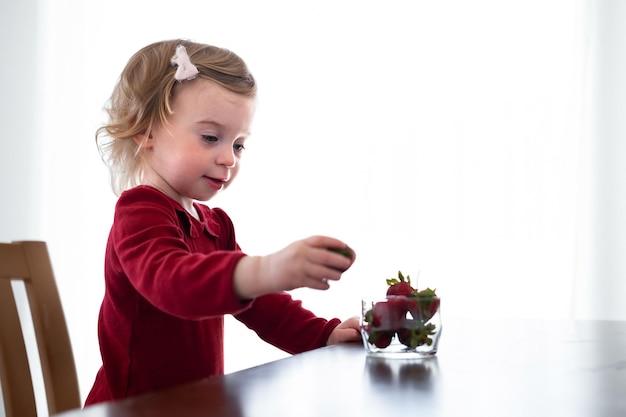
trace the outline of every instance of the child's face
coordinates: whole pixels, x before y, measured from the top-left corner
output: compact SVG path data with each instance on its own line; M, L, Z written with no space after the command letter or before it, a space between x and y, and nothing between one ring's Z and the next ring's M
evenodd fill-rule
M199 78L179 86L175 91L172 106L173 113L165 126L159 126L153 130L143 150L146 164L146 170L143 182L158 188L190 210L193 200L206 201L212 198L215 194L229 185L237 175L244 144L249 135L254 111L254 99L231 92L210 81Z

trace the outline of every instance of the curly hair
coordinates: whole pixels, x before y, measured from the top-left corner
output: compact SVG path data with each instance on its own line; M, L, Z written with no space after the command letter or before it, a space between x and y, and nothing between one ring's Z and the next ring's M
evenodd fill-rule
M256 83L245 62L237 55L229 50L209 45L179 39L157 42L146 46L133 55L122 72L110 98L105 107L109 120L96 131L96 142L103 160L109 168L112 188L116 195L139 184L143 170L139 144L133 139L138 135L147 135L157 126L164 125L172 112L170 104L176 91L190 81L176 82L174 75L177 68L170 63L178 45L184 45L191 60L199 71L198 78L207 79L235 93L250 97L256 96Z

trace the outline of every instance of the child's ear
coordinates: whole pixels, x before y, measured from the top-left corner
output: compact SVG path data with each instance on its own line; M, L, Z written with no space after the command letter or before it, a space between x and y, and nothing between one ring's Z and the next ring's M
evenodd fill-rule
M134 136L133 138L139 149L148 149L152 147L152 134L150 133L144 133Z

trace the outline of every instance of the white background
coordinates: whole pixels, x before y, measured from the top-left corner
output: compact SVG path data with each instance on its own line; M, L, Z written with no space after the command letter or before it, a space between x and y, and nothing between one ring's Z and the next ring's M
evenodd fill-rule
M208 205L224 207L234 220L240 245L250 254L266 254L311 234L328 234L344 240L358 252L355 265L327 293L300 289L292 294L321 316L345 318L359 314L361 296L384 293L386 281L400 270L418 279L418 287L435 287L443 299L443 316L626 319L626 307L622 306L625 238L624 147L625 72L626 4L619 1L546 0L528 1L320 1L304 3L284 1L125 1L31 0L15 4L1 3L3 61L0 136L0 240L40 239L48 241L73 341L83 399L87 394L100 363L96 332L97 316L103 289L102 262L115 199L94 142L95 129L106 119L102 109L126 61L135 51L153 41L181 37L229 48L245 59L259 83L259 110L237 182ZM227 322L226 367L229 372L285 356L230 318Z

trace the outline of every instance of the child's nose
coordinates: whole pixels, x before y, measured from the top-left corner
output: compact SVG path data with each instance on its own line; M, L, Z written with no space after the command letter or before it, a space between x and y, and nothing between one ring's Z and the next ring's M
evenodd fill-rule
M234 167L236 163L236 158L233 149L224 147L226 148L224 149L219 153L217 162L218 164L226 166L230 168Z

